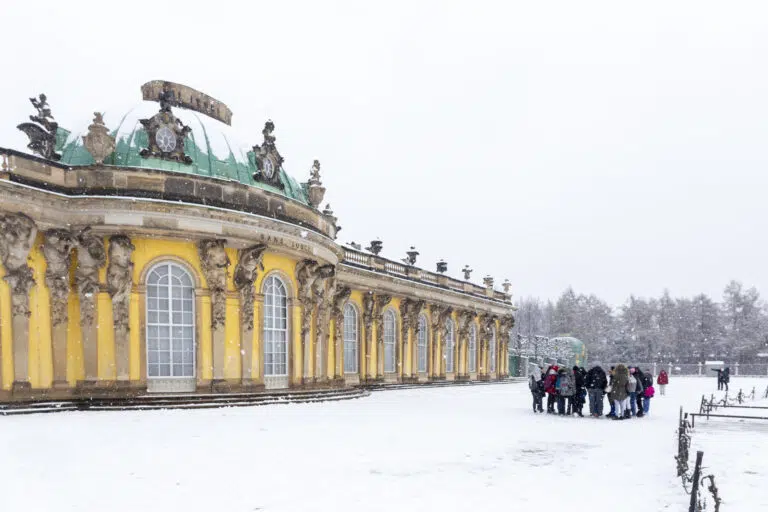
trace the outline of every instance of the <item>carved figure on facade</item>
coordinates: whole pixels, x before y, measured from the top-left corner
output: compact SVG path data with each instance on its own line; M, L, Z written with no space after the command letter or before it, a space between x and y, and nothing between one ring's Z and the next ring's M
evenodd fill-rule
M62 229L50 229L45 232L45 238L42 248L46 263L45 281L51 297L51 317L53 326L66 324L68 317L68 299L70 292L70 277L71 253L76 245L76 240L70 231Z
M424 306L425 302L420 300L406 298L401 300L400 307L402 331L400 343L405 344L408 339L408 333L411 328L418 329L418 318Z
M99 269L105 265L107 256L103 239L92 233L90 226L77 231L75 237L78 249L78 261L75 276L75 280L81 301L81 324L88 327L92 326L95 321L95 298L100 288L99 277Z
M30 316L29 303L29 292L35 283L32 269L27 264L27 259L37 236L37 226L31 218L21 213L0 216L0 259L5 269L4 279L9 285L11 289L12 315Z
M98 112L94 112L94 118L93 123L89 126L87 135L83 136L84 146L88 152L92 155L96 164L102 164L105 158L112 154L115 149L115 137L109 134L109 130L105 125L103 119L103 114Z
M255 163L257 169L253 176L254 180L266 183L283 190L284 186L280 178L279 172L284 160L277 149L275 144L276 138L273 134L275 127L274 123L269 119L262 130L263 140L262 145L254 145L252 149L254 154Z
M55 152L58 123L54 121L50 108L47 102L47 98L45 94L40 94L38 98L30 98L30 101L37 111L37 115L30 116L31 123L28 122L19 124L17 128L26 134L30 140L27 147L35 153L47 159L57 161L61 159L61 155Z
M469 332L474 321L478 314L472 311L464 310L459 313L459 325L458 330L460 343L468 338Z
M320 178L320 161L315 159L313 165L310 171L310 178L307 184L308 190L308 198L310 205L314 208L318 208L324 197L326 189L322 185Z
M110 237L108 250L109 262L107 273L107 288L112 300L114 326L117 330L125 332L129 331L129 311L134 265L131 259L135 247L127 235L114 235Z
M335 329L334 328L335 339L337 342L343 340L344 307L351 294L351 288L344 286L339 286L337 282L332 285L333 292L331 298L332 304L331 309L331 313L334 319Z
M375 301L373 292L369 292L363 295L363 322L365 326L365 339L367 350L370 350L372 342L372 329L375 313ZM366 369L363 369L364 373L368 373ZM365 353L370 354L370 351Z
M258 276L258 270L264 271L264 267L262 261L264 253L268 247L264 244L257 244L250 247L240 250L237 264L235 268L233 279L235 288L239 291L241 302L241 324L248 331L254 330L254 314L253 310L255 295L254 284Z
M377 338L377 343L379 347L383 347L383 318L384 308L392 301L392 296L388 295L380 295L376 294L374 301L375 319Z
M314 282L318 276L316 271L319 266L317 262L313 260L306 259L297 262L295 271L298 287L298 297L301 304L302 304L301 327L302 340L310 332L312 311L314 307L313 288Z
M191 165L192 159L185 152L185 138L191 132L191 128L183 124L173 113L171 107L174 102L174 92L167 88L159 95L160 110L153 118L139 120L148 134L148 147L141 151L140 155L145 158L156 158L175 161Z
M224 326L226 318L226 290L227 270L231 263L229 258L225 250L225 240L221 239L208 239L202 240L198 243L198 248L202 269L206 279L211 296L212 308L212 327L214 330Z

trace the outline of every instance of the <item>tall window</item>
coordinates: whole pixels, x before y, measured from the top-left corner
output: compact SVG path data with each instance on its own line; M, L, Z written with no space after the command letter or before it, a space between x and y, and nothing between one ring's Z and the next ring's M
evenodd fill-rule
M349 303L344 306L344 323L343 327L344 355L344 372L353 374L358 372L358 316L356 308Z
M496 336L496 328L493 326L492 331L491 338L489 346L490 353L489 357L490 361L489 363L490 369L488 370L492 373L496 371L496 347L497 343Z
M454 356L455 330L453 320L449 319L446 322L446 339L444 345L446 364L446 373L454 373Z
M418 336L417 340L418 372L423 373L427 372L427 360L428 326L425 315L420 315L418 322Z
M390 309L384 314L384 330L383 334L384 342L384 371L387 373L391 373L395 372L395 354L396 332L396 320L395 313Z
M469 333L469 372L474 373L477 371L477 331L475 325L471 325Z
M195 378L194 288L192 278L186 270L178 264L167 262L158 264L149 272L146 283L147 303L147 376L151 378Z
M286 286L279 277L272 275L267 278L263 286L264 302L264 376L286 376L288 372L288 326L287 293Z

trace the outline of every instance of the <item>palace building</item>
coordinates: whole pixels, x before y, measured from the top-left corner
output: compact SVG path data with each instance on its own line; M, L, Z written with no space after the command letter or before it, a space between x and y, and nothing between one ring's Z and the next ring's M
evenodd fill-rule
M90 126L58 126L44 94L30 100L38 113L17 127L29 137L29 153L0 148L0 402L94 396L127 397L145 393L207 393L254 392L283 388L318 389L375 384L504 379L508 374L508 341L514 321L510 294L495 290L491 277L481 286L462 280L446 277L444 264L434 273L415 266L415 250L403 263L380 257L381 242L373 242L367 250L337 243L339 225L329 206L319 210L324 195L319 162L315 161L305 183L289 177L276 143L274 123L267 121L260 138L243 145L231 126L233 114L224 103L189 87L165 81L152 81L141 87L142 99L128 112L96 114Z

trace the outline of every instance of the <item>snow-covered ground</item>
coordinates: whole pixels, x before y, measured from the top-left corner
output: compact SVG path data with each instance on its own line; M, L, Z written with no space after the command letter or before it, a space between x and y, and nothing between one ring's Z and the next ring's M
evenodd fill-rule
M679 405L697 411L700 396L715 389L715 379L675 378L667 388L667 396L654 398L648 418L626 421L533 415L526 384L408 390L375 393L371 397L348 402L192 411L66 413L0 418L0 501L8 511L171 511L211 512L362 510L533 510L557 503L613 510L618 502L629 503L634 511L686 511L688 499L675 475L676 429ZM763 485L768 475L768 421L698 420L691 450L704 449L706 466L716 475L726 511L768 511L768 493ZM768 379L732 379L731 388L766 390Z

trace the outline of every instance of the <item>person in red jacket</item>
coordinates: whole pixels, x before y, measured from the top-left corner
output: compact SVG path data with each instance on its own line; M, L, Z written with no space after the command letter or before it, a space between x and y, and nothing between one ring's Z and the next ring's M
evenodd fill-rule
M547 394L547 414L555 414L554 408L557 398L557 392L556 387L557 373L560 367L553 365L547 369L546 376L544 379L545 391Z
M669 380L667 372L665 370L661 370L657 378L657 383L659 386L659 392L660 396L665 396L665 388Z

